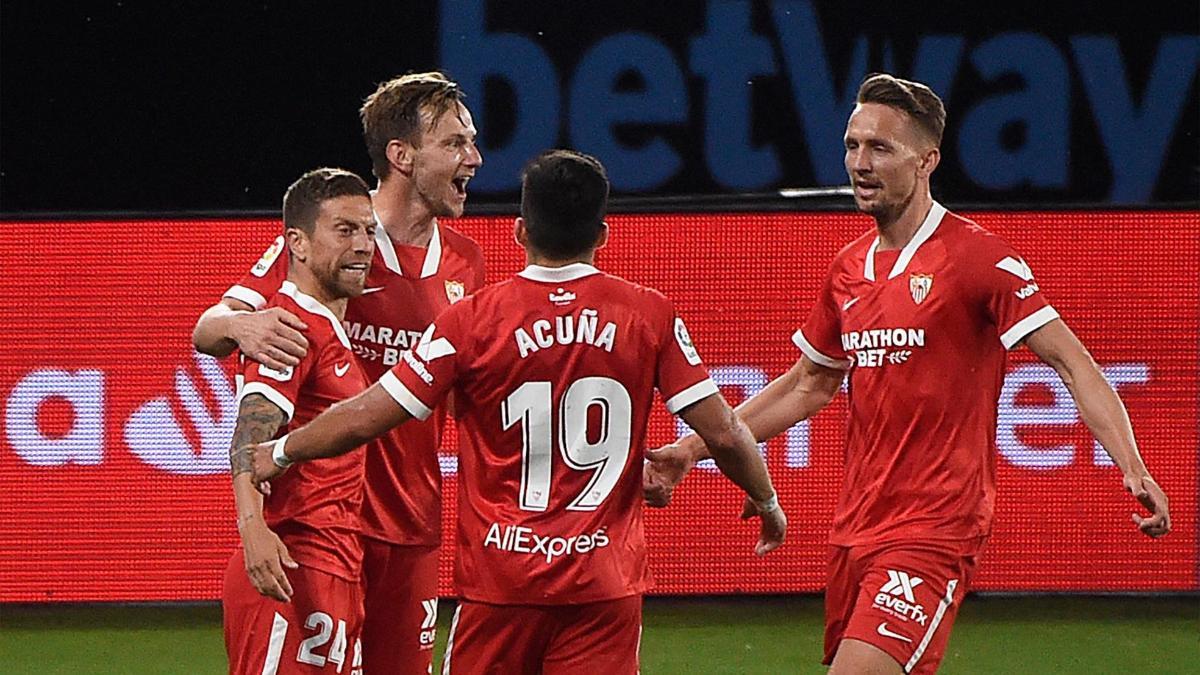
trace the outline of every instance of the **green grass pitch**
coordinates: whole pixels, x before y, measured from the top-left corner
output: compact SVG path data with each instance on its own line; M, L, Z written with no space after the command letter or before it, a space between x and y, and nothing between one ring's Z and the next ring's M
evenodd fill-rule
M1026 673L1200 673L1200 597L1050 597L972 597L961 611L941 672L949 674ZM0 606L0 672L11 674L62 674L223 673L225 668L219 605L170 606ZM642 666L643 674L760 674L821 673L822 607L819 596L718 599L647 599L645 607ZM438 644L439 663L451 613L443 602Z

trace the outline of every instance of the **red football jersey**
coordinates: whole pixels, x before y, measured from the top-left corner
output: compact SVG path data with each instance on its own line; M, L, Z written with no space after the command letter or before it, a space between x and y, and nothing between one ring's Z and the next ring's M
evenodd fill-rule
M1043 297L1026 263L1003 239L935 204L909 244L899 251L877 251L878 238L872 230L839 252L806 324L792 336L795 343L811 360L828 367L849 368L849 415L844 480L833 522L830 543L845 546L900 540L968 540L989 534L994 510L997 402L1004 376L1007 350L1059 315Z
M264 499L264 517L267 524L285 543L294 559L302 564L355 582L359 577L363 553L359 537L363 491L364 449L358 448L344 455L296 465L272 482L272 494ZM297 315L309 326L305 333L311 347L299 364L279 372L243 358L240 368L245 380L238 399L258 393L279 407L287 415L287 423L278 436L307 423L333 404L363 391L370 383L354 356L342 325L327 307L301 291L291 282L286 280L267 306L279 306Z
M344 324L350 343L372 382L397 363L400 353L411 347L439 313L484 285L483 253L475 242L445 225L435 225L428 248L394 244L382 226L376 228L376 249L363 295L349 301ZM364 534L393 544L436 545L441 541L441 475L437 452L440 445L444 409L430 419L400 426L379 440L382 452L368 452L366 497L363 512ZM287 276L287 250L280 236L243 279L224 294L259 308Z
M660 293L602 273L589 265L579 263L556 269L532 266L513 279L484 289L446 311L380 383L415 417L427 418L452 390L461 431L455 583L462 598L498 604L574 604L614 599L644 592L650 584L642 522L642 447L655 387L672 413L717 392L671 303Z

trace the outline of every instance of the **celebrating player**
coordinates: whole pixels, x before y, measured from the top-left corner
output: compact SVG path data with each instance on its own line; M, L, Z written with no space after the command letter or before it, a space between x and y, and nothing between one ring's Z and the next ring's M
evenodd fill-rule
M264 502L251 480L251 456L237 451L248 444L273 438L281 427L294 428L310 420L329 405L363 390L370 383L355 359L341 322L349 298L362 294L373 252L375 229L368 186L356 174L336 169L319 169L305 174L290 187L284 197L283 216L289 263L285 282L265 305L285 309L304 322L308 350L297 363L277 370L243 358L240 370L244 377L231 453L234 492L243 547L230 560L223 584L224 634L231 673L343 672L350 644L350 672L359 672L362 615L360 519L363 485L364 454L361 448L336 458L306 465L280 479Z
M834 397L849 370L850 394L845 475L833 522L826 594L825 663L832 663L831 673L934 672L943 655L951 627L991 529L995 491L995 436L998 398L1008 349L1025 344L1056 370L1070 391L1086 424L1124 474L1124 485L1152 515L1132 517L1143 533L1156 538L1170 531L1167 500L1139 456L1126 410L1083 346L1044 298L1025 260L1003 240L945 209L931 198L929 180L939 161L945 113L941 100L926 86L877 73L863 81L845 132L845 162L858 208L874 217L877 227L846 246L836 257L806 324L792 336L802 355L793 368L737 409L758 440L767 440L816 413ZM652 454L646 474L647 499L661 505L688 467L704 455L703 440L692 436Z
M671 412L679 415L703 437L721 469L746 491L762 517L757 553L764 554L781 544L787 527L764 463L750 435L720 395L669 300L657 292L599 272L592 264L595 250L605 243L608 182L602 166L592 157L558 149L539 156L526 167L515 236L526 252L528 267L513 279L484 289L443 313L392 370L364 393L335 407L278 443L259 444L256 450L256 480L270 478L288 464L344 452L411 418L425 419L452 391L465 440L461 449L455 580L461 600L453 620L443 673L636 673L642 594L650 585L641 508L642 443L655 387Z
M378 222L376 255L363 296L350 301L346 316L347 334L364 369L373 381L386 372L443 310L484 284L483 253L473 241L438 222L438 218L462 216L468 182L483 161L475 144L476 131L459 87L438 72L404 75L380 85L360 109L364 135L378 185L372 200ZM366 615L364 630L365 667L370 671L402 675L425 675L431 667L437 603L438 548L441 532L441 477L437 455L444 415L440 408L430 419L402 426L381 440L383 452L368 453L364 524ZM287 265L278 262L283 240L279 240L217 306L206 311L196 326L194 341L198 350L221 357L237 346L250 358L277 369L295 365L308 346L299 332L305 323L283 308L261 308L283 280Z

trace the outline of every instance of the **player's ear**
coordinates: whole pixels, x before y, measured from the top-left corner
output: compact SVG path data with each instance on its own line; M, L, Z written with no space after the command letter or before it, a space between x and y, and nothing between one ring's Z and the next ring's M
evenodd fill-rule
M307 235L303 230L294 227L285 229L285 238L291 255L299 262L305 262L307 258L309 245L309 239Z
M609 233L609 229L606 221L602 221L599 233L598 234L594 248L594 250L602 249L607 244Z
M940 162L940 151L937 147L933 147L926 150L923 155L919 168L921 175L926 178L930 177Z
M528 235L525 222L522 217L517 217L514 222L514 228L513 233L515 242L524 249L528 249Z
M411 144L401 139L391 139L385 148L385 153L392 170L400 173L406 176L411 176L412 174L415 150Z

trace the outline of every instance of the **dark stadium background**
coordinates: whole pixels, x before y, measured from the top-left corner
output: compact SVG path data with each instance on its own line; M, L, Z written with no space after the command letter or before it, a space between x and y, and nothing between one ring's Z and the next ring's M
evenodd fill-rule
M275 209L283 187L318 161L369 173L353 108L381 81L403 72L439 67L463 58L486 59L453 46L475 26L461 17L476 16L490 34L515 33L537 43L553 63L563 100L557 144L572 142L565 93L589 49L613 34L633 31L661 42L684 70L687 100L677 122L619 125L616 137L634 147L660 136L678 153L682 164L675 176L651 191L658 194L731 193L705 170L705 85L692 66L690 43L705 33L706 10L729 2L442 2L317 3L6 2L0 13L0 211L143 211ZM1093 35L1116 40L1126 73L1113 73L1113 92L1127 86L1134 106L1142 104L1162 38L1196 38L1199 22L1195 2L1155 2L1153 11L1139 11L1127 3L1093 3L1084 9L1072 3L818 3L813 10L829 69L813 77L829 77L838 95L859 81L851 72L857 42L866 39L868 68L910 72L921 38L959 36L965 42L942 94L950 112L944 156L935 184L936 196L947 203L1028 204L1104 203L1113 187L1109 144L1099 135L1095 105L1087 94L1071 39ZM1016 95L1032 85L1016 71L985 76L977 69L980 50L1005 36L1030 36L1039 53L999 55L1004 64L1043 60L1055 77L1065 74L1066 138L1043 138L1018 119L1003 126L999 144L1012 150L1031 142L1061 144L1069 157L1068 177L1061 186L1016 185L1001 189L981 186L964 171L956 151L960 126L975 107ZM752 29L768 42L778 67L775 77L754 77L751 144L776 146L781 168L777 187L816 185L801 114L793 103L791 77L772 10L813 7L808 3L747 2ZM1200 193L1200 110L1197 106L1194 61L1175 63L1179 83L1160 93L1185 101L1172 124L1163 160L1142 169L1153 188L1136 195L1139 203L1194 203ZM511 85L499 79L469 93L480 131L485 158L512 140L514 95ZM470 203L512 201L513 192L481 194L476 185ZM839 134L848 105L826 121ZM618 90L636 90L637 76L620 79ZM1114 98L1101 104L1116 111L1122 103ZM475 69L459 64L459 79ZM822 64L805 64L805 76Z

